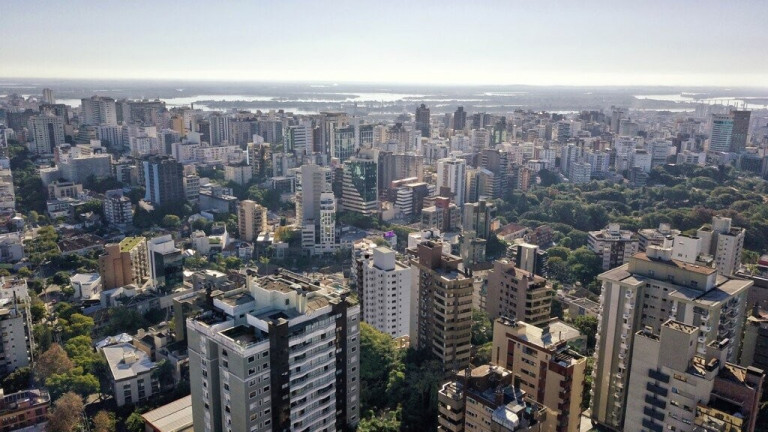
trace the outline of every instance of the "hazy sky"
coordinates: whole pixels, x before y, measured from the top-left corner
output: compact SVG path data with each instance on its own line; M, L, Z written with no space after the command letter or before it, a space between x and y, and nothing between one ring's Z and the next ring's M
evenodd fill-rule
M768 86L768 1L683 0L589 1L504 0L496 1L452 0L370 1L209 0L159 1L0 0L0 77L69 78L117 78L207 80L347 81L448 84L683 85Z

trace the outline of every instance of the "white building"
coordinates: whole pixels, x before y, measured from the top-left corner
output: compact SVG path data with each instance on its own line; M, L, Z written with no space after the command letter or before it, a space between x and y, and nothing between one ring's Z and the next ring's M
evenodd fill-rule
M0 262L16 262L20 260L24 257L23 234L16 232L10 232L12 233L0 234Z
M439 195L441 188L448 188L453 196L452 201L462 209L465 201L466 165L466 160L453 157L438 160L437 165L437 191Z
M97 273L79 273L71 277L71 285L75 292L74 297L81 299L89 299L99 292L101 288L101 276Z
M725 276L731 276L741 267L741 257L746 231L744 228L736 227L731 227L732 220L729 218L714 216L711 225L705 225L697 231L697 235L702 241L701 245L703 253L714 257L716 267L719 273Z
M126 405L135 404L146 401L151 396L159 392L159 381L152 377L152 371L156 367L147 354L135 347L129 343L122 343L101 348L110 369L110 381L115 402L118 407Z
M105 220L111 225L115 225L119 227L123 227L132 224L133 215L132 210L132 204L129 198L123 195L123 191L120 189L115 190L106 191L103 203Z
M363 272L362 287L358 287L361 303L363 320L382 332L395 337L408 335L410 326L410 297L412 289L414 269L397 261L395 251L385 247L376 247L371 253L367 254L362 266Z
M54 148L65 143L64 121L60 118L52 115L39 115L30 117L28 121L28 127L31 140L29 148L32 153L39 154L52 154Z

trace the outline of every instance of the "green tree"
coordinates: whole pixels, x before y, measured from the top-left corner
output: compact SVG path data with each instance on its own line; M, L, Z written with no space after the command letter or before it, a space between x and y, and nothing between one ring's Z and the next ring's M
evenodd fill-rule
M52 278L52 283L62 286L69 285L71 282L69 273L65 271L58 271L60 272L56 272Z
M93 421L93 428L94 432L111 432L116 430L116 424L115 415L106 411L101 410L94 416Z
M180 217L172 214L170 214L163 217L161 224L164 228L174 229L180 226L181 222Z
M489 341L478 348L473 358L472 365L478 366L487 364L491 362L492 348L493 342Z
M580 315L573 319L573 323L576 328L583 334L587 336L587 347L590 352L594 349L596 342L596 337L598 322L597 318L593 316L585 315Z
M143 418L139 412L133 412L126 420L125 425L126 429L130 432L144 432L145 424Z
M386 388L390 371L396 367L398 362L398 354L395 347L395 343L391 336L380 332L365 322L360 322L360 379L361 383L360 390L361 405L367 409L379 410L386 407L387 401Z
M490 320L489 315L484 311L476 309L473 309L472 314L472 332L471 343L475 346L480 346L490 341L493 337L493 324Z
M100 387L98 379L93 375L89 373L84 373L83 368L76 367L65 373L52 375L45 380L45 385L54 399L67 392L73 392L85 398L99 391Z
M28 389L31 387L33 375L30 367L26 366L17 369L7 376L2 381L2 387L5 393L9 394Z
M63 331L63 338L66 340L78 336L89 336L94 327L94 320L90 317L78 313L74 313L67 319L60 318L59 321L61 323Z
M398 409L394 411L386 411L378 415L372 411L369 411L365 417L359 422L357 429L358 432L399 432L401 429L401 423L400 418L402 409L398 407Z

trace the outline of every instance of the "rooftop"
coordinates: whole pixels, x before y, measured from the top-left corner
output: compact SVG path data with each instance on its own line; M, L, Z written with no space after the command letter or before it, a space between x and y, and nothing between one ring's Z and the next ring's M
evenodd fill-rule
M717 270L713 268L694 264L690 264L682 261L673 260L666 260L649 258L645 252L640 252L631 257L639 260L663 264L692 272L708 275L716 272Z
M192 404L191 395L187 396L157 408L142 415L144 419L153 429L160 432L193 432Z
M698 332L698 328L694 326L688 325L684 323L670 319L666 321L663 325L672 329L682 332L686 333L691 334Z
M127 237L120 242L120 252L127 252L131 250L145 240L144 237Z
M132 378L144 373L151 371L155 365L146 354L129 343L123 343L121 344L113 345L102 348L114 380L118 381Z

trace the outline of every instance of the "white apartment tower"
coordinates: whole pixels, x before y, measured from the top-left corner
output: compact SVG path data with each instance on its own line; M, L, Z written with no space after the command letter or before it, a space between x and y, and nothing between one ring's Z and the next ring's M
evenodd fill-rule
M731 218L714 216L711 225L704 225L697 231L697 235L701 240L701 252L705 254L710 255L714 258L715 265L719 273L726 276L731 276L738 270L741 265L741 256L746 232L745 228L733 227Z
M246 270L246 287L222 293L206 294L207 309L187 321L190 373L192 388L192 412L195 431L229 432L234 431L262 432L284 430L329 432L354 427L359 422L360 348L359 332L360 306L347 296L348 292L317 285L302 276L282 270L277 274L260 277L254 271Z
M385 247L378 247L372 250L372 254L366 254L362 267L363 272L362 287L358 287L361 304L363 320L382 332L395 337L409 335L410 319L410 297L412 289L414 269L397 261L395 251Z
M58 146L65 143L64 121L59 117L48 115L31 116L28 121L28 127L32 141L29 146L32 153L39 154L52 154L54 149Z
M452 200L459 208L463 208L465 200L464 198L466 175L466 161L453 157L438 160L437 165L437 181L438 195L440 192L440 188L449 188L452 195Z

